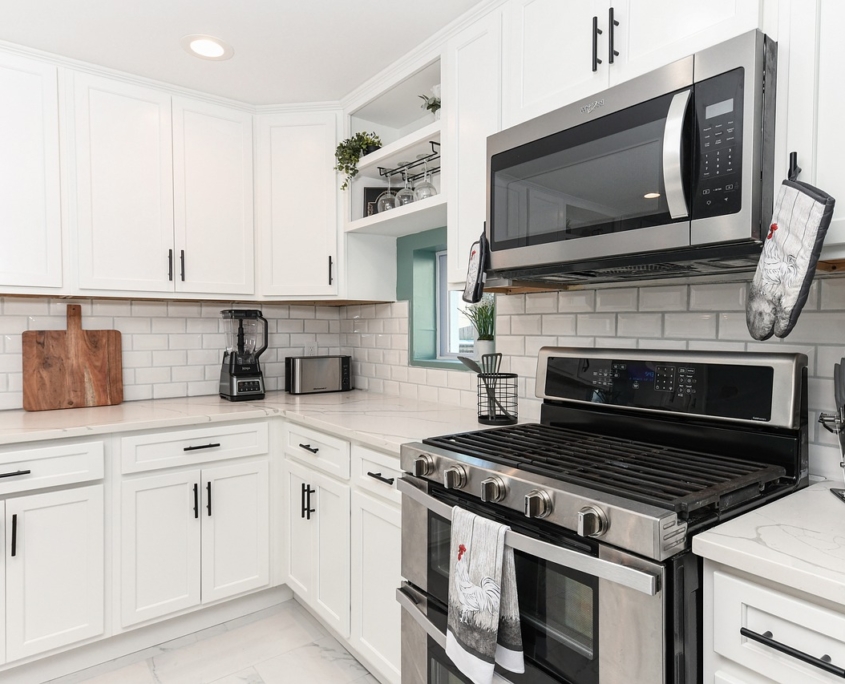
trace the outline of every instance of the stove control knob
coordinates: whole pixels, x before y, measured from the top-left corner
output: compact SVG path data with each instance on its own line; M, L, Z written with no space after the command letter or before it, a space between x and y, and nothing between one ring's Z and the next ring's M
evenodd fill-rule
M608 527L608 523L606 515L601 509L591 506L587 506L579 510L578 514L577 531L578 535L584 537L600 537L605 533Z
M467 475L465 469L459 465L448 467L444 472L444 477L443 481L445 489L461 489L467 484Z
M484 479L481 483L481 489L480 496L483 502L498 502L504 499L506 491L505 485L501 478L494 476Z
M553 507L551 497L544 491L535 489L531 491L525 496L524 503L524 513L527 518L546 518L552 513Z
M434 470L434 461L431 455L423 453L414 460L413 469L414 475L417 477L424 477L431 474Z

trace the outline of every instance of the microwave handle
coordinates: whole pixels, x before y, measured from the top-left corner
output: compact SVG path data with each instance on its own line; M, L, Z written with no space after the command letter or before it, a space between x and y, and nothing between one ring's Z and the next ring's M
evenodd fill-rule
M692 90L688 89L674 95L669 108L664 128L663 145L663 180L670 217L674 219L689 217L688 205L683 186L682 151L684 123Z
M659 576L647 572L558 546L508 530L505 536L505 545L528 554L568 568L574 569L607 581L625 586L651 596L655 595L660 591ZM436 514L448 520L452 518L452 507L416 487L406 478L400 478L397 484L399 491Z

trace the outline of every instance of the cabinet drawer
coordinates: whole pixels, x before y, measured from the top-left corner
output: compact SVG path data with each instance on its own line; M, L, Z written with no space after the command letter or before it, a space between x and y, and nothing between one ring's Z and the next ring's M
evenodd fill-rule
M351 454L352 480L357 486L401 505L401 495L397 488L397 483L401 475L401 470L398 457L378 452L368 448L353 444Z
M743 627L758 635L764 635L780 644L817 659L828 659L836 667L845 668L845 613L837 612L751 582L717 571L714 575L713 591L714 609L714 651L774 681L786 684L798 682L830 682L843 680L815 666L741 634Z
M166 431L124 437L121 441L122 473L140 472L185 465L263 454L268 453L268 427L266 422L233 424L197 429Z
M103 441L69 445L61 444L46 447L6 452L0 455L0 495L95 480L103 478L104 458Z
M299 425L287 424L285 431L285 451L291 456L313 467L343 479L348 479L350 472L350 446L348 442Z

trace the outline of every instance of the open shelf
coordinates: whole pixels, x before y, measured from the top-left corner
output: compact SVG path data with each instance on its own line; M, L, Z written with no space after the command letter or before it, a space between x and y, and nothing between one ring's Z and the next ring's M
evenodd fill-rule
M365 234L387 235L399 237L430 229L446 226L446 216L447 210L446 197L440 194L389 211L349 222L346 226L346 232Z
M356 181L360 183L361 179L375 179L384 180L379 174L379 167L392 169L399 166L400 162L413 162L418 154L431 154L432 150L431 141L440 143L441 122L438 120L405 136L401 139L387 145L372 153L361 158L358 164L359 173L356 177Z

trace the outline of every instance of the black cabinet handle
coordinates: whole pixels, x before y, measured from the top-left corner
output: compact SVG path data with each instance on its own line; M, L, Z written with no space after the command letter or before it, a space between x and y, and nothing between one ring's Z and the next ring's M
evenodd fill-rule
M4 473L0 474L0 478L12 477L30 474L32 470L17 470L19 471Z
M193 507L195 520L199 517L199 497L198 492L199 486L196 482L193 486L193 491L194 503Z
M845 679L845 669L833 665L830 661L830 657L825 655L821 658L817 658L777 641L772 638L772 633L768 631L761 635L744 627L740 629L741 635L765 645L773 649L809 664L841 678Z
M173 251L171 248L168 252L168 277L169 281L173 281Z
M181 249L180 253L181 275L181 279L184 283L185 279L185 251Z
M190 446L183 448L183 451L187 452L191 451L219 447L222 445L219 443L210 443L204 445L194 446Z
M613 64L615 56L619 56L619 52L615 50L614 46L615 28L619 23L614 17L614 9L612 6L609 10L609 19L608 23L609 31L609 45L608 58L609 64Z
M212 483L209 481L207 484L207 510L209 518L212 514Z
M300 447L314 454L318 454L319 448L314 448L309 444L299 444Z
M367 475L373 478L392 486L394 484L395 478L387 478L383 477L381 473L367 472Z
M333 276L332 272L333 260L332 256L328 256L328 282L330 286L333 282Z
M596 72L599 64L603 61L598 56L598 35L602 34L602 30L598 28L598 17L594 15L592 25L592 71Z
M306 484L303 482L301 485L301 518L305 519L306 515L306 502L305 504L306 496L305 492L306 490Z
M12 528L11 551L11 556L14 557L16 556L17 546L17 514L13 514L12 519Z

